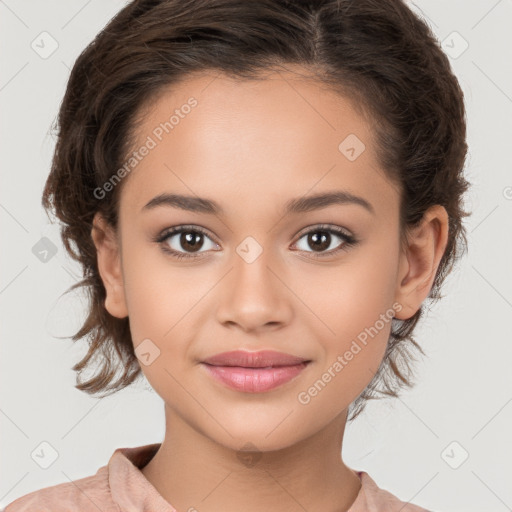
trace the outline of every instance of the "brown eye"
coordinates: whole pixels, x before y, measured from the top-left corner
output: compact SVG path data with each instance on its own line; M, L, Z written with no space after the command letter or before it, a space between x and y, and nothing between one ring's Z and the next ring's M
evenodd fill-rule
M217 246L206 233L201 228L181 226L183 227L172 228L167 230L155 240L161 244L163 250L178 258L187 257L195 257ZM200 251L206 247L206 251Z
M345 250L357 243L356 239L352 236L337 228L320 226L302 235L296 244L299 250L309 252L318 253L319 257L326 255L326 256L336 254L341 250ZM336 239L341 240L341 243ZM302 244L300 242L304 240ZM311 251L307 249L312 249Z
M323 251L329 248L331 244L332 238L330 233L326 231L318 231L307 234L307 244L311 247L316 251Z
M198 233L194 231L188 231L186 232L181 232L179 238L179 245L187 251L197 252L201 248L204 243L203 239L204 235L202 233Z

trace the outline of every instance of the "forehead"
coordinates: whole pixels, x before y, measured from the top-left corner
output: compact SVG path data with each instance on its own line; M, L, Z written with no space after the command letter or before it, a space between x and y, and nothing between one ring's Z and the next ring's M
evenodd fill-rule
M264 198L275 203L286 202L291 198L335 188L366 196L371 203L383 203L393 198L394 191L377 161L372 130L365 118L359 115L349 99L330 90L314 79L287 70L267 74L260 80L243 80L214 72L191 75L177 85L169 86L153 99L143 111L138 124L136 150L145 146L150 147L130 173L121 195L139 210L154 196L165 191L211 198L221 203L227 201L234 203L241 196L246 203L251 198Z

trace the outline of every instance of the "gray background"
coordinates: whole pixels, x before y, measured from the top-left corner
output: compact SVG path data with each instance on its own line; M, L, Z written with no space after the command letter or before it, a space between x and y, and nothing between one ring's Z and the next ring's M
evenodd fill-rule
M348 427L344 447L345 461L353 468L367 470L379 486L402 498L436 511L503 511L512 509L512 445L510 438L512 419L511 337L512 303L512 174L511 170L512 100L512 1L419 0L409 6L425 18L438 37L452 48L451 63L465 94L469 127L466 173L473 186L465 208L474 213L467 221L469 252L444 286L445 298L432 309L415 335L428 356L417 364L418 385L397 400L370 404L364 414ZM92 475L105 463L116 448L162 441L164 433L163 403L145 382L100 401L74 389L75 375L71 369L86 348L62 337L75 332L83 315L84 302L77 295L62 295L80 276L78 266L67 256L59 238L59 226L50 224L40 204L42 188L49 170L54 141L51 131L71 68L79 53L125 2L118 0L26 1L0 0L1 76L0 80L2 185L0 189L1 255L0 296L1 319L0 416L0 508L30 491ZM45 470L30 456L44 441L57 450L58 458ZM45 264L32 250L46 236L58 250ZM46 37L44 48L51 51L51 42L44 30L59 44L54 53L43 59L41 37ZM462 54L464 39L469 46ZM39 43L38 53L30 45Z

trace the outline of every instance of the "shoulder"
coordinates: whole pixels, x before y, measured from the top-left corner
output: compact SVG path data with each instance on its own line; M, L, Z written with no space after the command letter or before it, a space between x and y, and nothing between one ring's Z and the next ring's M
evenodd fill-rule
M400 499L389 491L379 487L369 474L363 471L358 471L362 485L361 492L363 496L360 501L362 508L355 507L350 509L350 512L381 512L432 512L422 507Z
M55 485L37 490L18 498L6 506L1 512L82 512L87 511L120 512L119 508L112 500L108 479L107 467L103 466L93 475L80 479Z

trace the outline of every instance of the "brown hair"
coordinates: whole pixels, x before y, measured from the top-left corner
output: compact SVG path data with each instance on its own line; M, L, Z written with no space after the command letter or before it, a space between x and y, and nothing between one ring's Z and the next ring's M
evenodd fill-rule
M429 27L407 7L403 0L186 0L141 0L128 3L89 44L74 63L58 116L58 136L51 169L41 201L47 212L51 208L62 223L61 236L68 253L83 266L83 280L69 288L84 287L90 300L88 316L72 340L88 338L88 353L73 368L77 373L77 388L91 394L104 391L106 396L129 385L142 373L132 343L128 319L113 318L104 307L105 290L98 271L96 250L91 235L93 215L99 210L116 229L120 185L104 198L98 199L93 191L107 182L133 149L137 115L165 89L194 72L214 70L243 79L259 79L264 71L295 63L314 74L315 79L351 99L358 111L372 121L380 164L389 178L400 186L400 228L403 241L407 230L417 224L431 205L444 205L449 216L449 239L428 298L439 299L441 285L460 255L468 249L462 218L468 215L462 208L462 196L469 186L462 173L467 149L463 93L446 57ZM393 319L386 354L376 375L351 406L351 421L362 411L367 400L381 396L397 396L400 388L411 385L411 346L424 353L411 335L424 310L424 305L408 320ZM88 379L80 381L82 371L90 366L98 371ZM122 373L115 379L119 366ZM100 367L92 363L98 358Z

